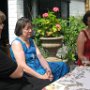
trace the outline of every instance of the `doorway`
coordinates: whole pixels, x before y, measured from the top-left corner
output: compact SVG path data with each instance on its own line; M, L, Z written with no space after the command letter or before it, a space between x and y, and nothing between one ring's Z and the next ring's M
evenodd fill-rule
M61 8L61 0L38 0L37 5L38 3L38 15L41 15L49 10L52 10L53 7L57 7ZM60 11L58 17L60 17L61 13Z
M41 17L41 15L49 10L52 10L53 7L59 7L60 10L57 16L59 19L61 17L66 19L69 18L69 6L70 0L24 0L24 16L30 18L31 20L33 16L35 16L40 15ZM38 12L32 13L33 12L33 8L37 9L35 10ZM33 7L33 2L37 3L36 4L36 5L37 6ZM37 15L34 15L35 14Z
M38 11L38 15L41 15L49 10L52 10L53 7L58 7L60 10L58 14L57 15L58 19L59 18L61 17L66 19L69 18L69 6L70 0L39 0L37 1Z
M31 21L32 19L32 0L24 0L24 16L30 19Z

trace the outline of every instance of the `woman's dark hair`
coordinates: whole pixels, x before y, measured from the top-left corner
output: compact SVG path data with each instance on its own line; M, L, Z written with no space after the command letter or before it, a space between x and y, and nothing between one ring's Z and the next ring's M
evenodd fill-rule
M3 23L6 19L6 14L5 16L4 12L0 11L0 23Z
M18 36L22 35L22 29L27 25L25 24L30 23L31 27L32 26L31 22L28 18L22 17L19 19L18 20L16 24L15 31L14 32L16 36Z
M90 17L90 11L87 11L83 17L82 21L83 21L86 26L87 26L88 17Z

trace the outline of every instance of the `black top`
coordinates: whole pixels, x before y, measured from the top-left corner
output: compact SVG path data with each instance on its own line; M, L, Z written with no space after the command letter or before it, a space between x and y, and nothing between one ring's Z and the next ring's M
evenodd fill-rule
M0 78L7 78L11 75L10 74L14 72L17 67L17 64L8 57L5 53L0 50Z

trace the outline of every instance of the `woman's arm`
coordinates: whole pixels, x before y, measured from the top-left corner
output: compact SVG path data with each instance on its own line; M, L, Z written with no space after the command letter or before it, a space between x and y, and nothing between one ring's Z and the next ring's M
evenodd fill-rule
M35 44L36 49L36 53L39 60L43 68L46 69L46 74L47 74L50 81L54 80L53 79L52 71L51 70L49 66L49 65L45 59L42 55L40 51L36 45Z
M51 70L47 62L43 56L42 55L40 51L36 45L35 44L36 49L36 53L39 60L44 69L46 69Z
M14 41L12 44L12 49L16 60L17 64L23 68L23 71L30 75L34 76L41 79L47 79L49 77L44 77L44 75L41 75L28 66L25 61L25 56L21 43L17 41Z
M86 57L84 55L84 44L86 40L86 38L83 32L80 32L80 33L77 40L77 46L78 56L80 60L84 60Z

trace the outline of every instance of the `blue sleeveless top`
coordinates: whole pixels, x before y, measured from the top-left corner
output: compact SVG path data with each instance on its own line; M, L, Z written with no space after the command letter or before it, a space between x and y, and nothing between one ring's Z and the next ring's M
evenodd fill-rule
M29 39L30 45L31 46L27 48L26 44L21 40L18 38L14 39L17 40L21 43L21 44L25 54L26 62L27 65L38 73L42 75L45 74L46 70L42 67L36 54L36 51L34 43L32 39L31 38ZM51 69L52 73L54 76L54 77L53 81L58 79L63 76L69 72L69 69L67 65L63 62L48 62L49 65ZM10 53L12 60L16 61L13 53L12 48L10 48ZM24 74L24 76L27 76L27 74Z
M31 38L29 39L30 45L31 46L27 48L26 44L21 40L18 38L14 39L17 40L21 43L21 44L24 51L26 60L26 64L40 74L43 74L41 75L45 74L46 70L42 67L37 56L36 55L36 51L34 43L32 39ZM13 53L12 48L10 48L10 53L12 60L16 61Z

